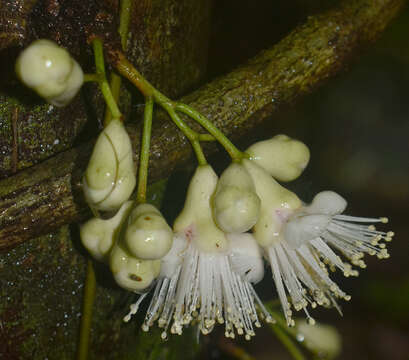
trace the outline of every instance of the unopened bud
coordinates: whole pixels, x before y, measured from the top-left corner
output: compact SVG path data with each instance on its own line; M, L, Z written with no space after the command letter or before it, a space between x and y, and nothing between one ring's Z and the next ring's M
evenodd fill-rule
M308 147L303 143L297 140L292 139L285 135L278 135L268 140L258 142L249 147L245 152L250 155L250 159L266 170L271 175L276 179L280 181L291 181L297 178L308 165L310 154Z
M160 260L141 260L132 256L118 244L115 244L110 255L110 267L115 280L120 287L138 293L142 292L148 288L159 274L160 272Z
M35 41L22 51L16 61L16 72L18 76L23 83L37 92L42 97L52 104L59 107L64 106L69 103L79 90L83 83L83 73L81 68L75 60L70 55L68 51L49 40L43 39Z
M93 218L85 223L80 228L80 234L81 240L84 246L94 258L101 261L105 261L113 245L115 235L126 217L132 205L132 201L125 202L114 217L106 220L99 218Z
M101 133L98 138L83 179L83 189L86 199L90 206L99 210L110 211L118 209L124 202L128 200L136 184L135 170L132 158L132 146L128 135L122 123L117 119L113 119L109 124Z
M153 205L147 204L139 204L131 213L128 219L128 224L125 233L125 244L130 254L140 259L151 260L159 259L165 256L172 246L173 232L162 215Z
M233 163L224 171L218 182L215 194L213 196L213 213L216 224L224 231L228 233L240 233L245 232L252 228L258 219L260 207L260 200L255 191L255 187L252 179L245 168L240 164Z

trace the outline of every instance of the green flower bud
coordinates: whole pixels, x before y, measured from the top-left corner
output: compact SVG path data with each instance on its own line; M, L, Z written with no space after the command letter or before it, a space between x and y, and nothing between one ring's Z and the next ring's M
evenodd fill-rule
M84 246L95 259L102 261L106 261L109 253L113 245L115 237L120 228L123 221L127 216L133 201L129 201L124 203L114 217L106 220L99 218L93 218L85 223L80 228L80 236Z
M132 211L128 219L128 223L124 238L126 247L130 254L140 259L151 260L160 259L166 255L172 246L173 232L162 215L153 205L147 204L140 204Z
M136 184L135 169L132 158L132 146L128 135L122 123L117 119L113 119L109 124L101 133L98 138L83 179L83 189L85 197L90 206L99 210L110 211L118 209L124 202L128 200Z
M246 153L250 155L250 159L260 166L276 179L280 181L291 181L297 178L308 165L310 154L308 147L303 143L297 140L292 139L285 135L278 135L268 140L261 141L254 144L247 149Z
M213 196L213 213L216 224L224 231L228 233L240 233L245 232L252 228L258 219L260 207L260 200L255 191L253 180L246 170L241 164L233 163L224 171L218 182L216 190Z
M79 90L83 83L83 73L81 68L65 49L60 47L55 43L49 40L43 39L35 41L22 51L16 61L16 72L21 81L27 86L31 88L53 105L60 107L68 104Z

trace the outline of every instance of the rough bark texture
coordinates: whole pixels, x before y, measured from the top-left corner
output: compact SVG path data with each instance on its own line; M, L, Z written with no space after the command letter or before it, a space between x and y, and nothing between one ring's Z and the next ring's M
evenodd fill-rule
M67 225L55 233L34 239L27 246L15 248L5 256L0 257L0 358L6 360L41 360L45 359L56 360L74 360L80 320L86 261L75 241L76 236L71 235ZM154 329L146 334L139 329L143 319L139 318L127 324L123 323L122 319L134 297L120 289L114 284L107 268L100 264L96 264L98 286L94 306L89 359L135 359L140 360L161 358L166 359L195 359L198 347L194 339L194 331L188 331L181 337L172 337L167 343L161 340L159 329Z
M78 136L85 133L84 128L86 123L91 131L87 133L96 133L98 121L103 117L104 104L94 85L86 85L81 97L76 97L75 101L64 108L56 108L48 104L20 84L14 76L14 59L22 47L36 38L51 38L68 49L81 64L85 71L93 71L93 58L87 40L87 35L95 33L99 34L115 46L119 46L119 38L116 32L117 25L118 1L47 0L37 1L31 0L1 1L0 14L0 76L2 80L0 86L0 178L8 176L19 170L33 165L71 147L77 141ZM157 1L145 0L135 2L131 19L127 55L143 73L148 74L153 84L172 96L181 96L202 79L206 68L211 1L169 0ZM130 108L129 91L123 86L121 109L129 116L136 117L138 97L133 103L135 107Z
M235 138L245 133L279 109L280 105L289 104L310 92L327 79L340 71L348 62L354 53L375 39L405 4L404 0L350 0L342 3L340 7L325 13L309 18L307 22L297 28L273 48L263 52L247 63L226 76L217 79L189 95L181 99L204 114L229 136ZM0 189L0 249L10 248L32 237L48 232L68 223L85 219L88 213L82 197L79 182L91 150L90 144L86 144L58 155L49 160L2 181ZM172 124L162 118L157 120L153 130L150 180L154 181L169 174L176 165L188 159L191 154L191 149L185 140ZM129 129L136 150L135 162L138 158L139 130L131 125ZM213 151L216 146L209 146L208 152Z
M114 0L0 0L0 177L7 176L70 148L74 142L79 142L78 135L86 133L84 125L97 129L97 119L102 118L103 108L99 98L95 96L95 86L87 86L82 95L65 109L52 108L19 84L14 77L13 60L23 46L37 36L55 39L70 50L86 70L92 70L92 57L84 37L87 9L95 16L102 13L111 14L112 26L105 22L108 31L116 28L118 1ZM39 237L0 255L0 358L9 360L34 359L74 359L77 340L85 274L86 254L79 243L78 228L65 226L51 234ZM172 89L174 96L180 96L204 76L211 0L192 1L188 0L145 0L133 2L142 5L132 17L128 56L134 60L136 56L148 56L154 47L158 58L152 56L140 67L152 74L158 87ZM117 287L105 265L97 265L97 292L93 315L90 352L90 359L146 359L159 357L168 359L195 358L197 347L191 334L173 338L164 344L156 330L147 334L140 332L141 318L127 325L121 321L133 296ZM37 195L47 192L47 178L61 177L58 187L47 201L53 209L55 222L64 213L65 201L57 195L71 191L64 186L70 186L70 174L64 174L69 152L56 157L55 169L49 168L41 184L26 193L27 207L24 214L35 213ZM178 78L159 75L169 68L179 69ZM184 38L175 36L180 24L189 29ZM185 53L202 54L200 59L193 56L177 57L176 48ZM173 8L173 13L157 12L162 5ZM29 226L15 222L16 227L27 228L40 224L34 220ZM38 180L36 166L26 170ZM19 200L10 200L10 209L18 207ZM150 18L167 25L159 29ZM165 58L164 53L174 46L174 51ZM121 100L129 93L124 85ZM90 147L85 146L83 164ZM128 106L127 114L131 115L136 111ZM21 185L31 186L28 178ZM191 69L185 74L180 70L184 68ZM99 15L100 22L104 20L104 16ZM41 232L51 232L44 227ZM121 102L121 109L128 104Z

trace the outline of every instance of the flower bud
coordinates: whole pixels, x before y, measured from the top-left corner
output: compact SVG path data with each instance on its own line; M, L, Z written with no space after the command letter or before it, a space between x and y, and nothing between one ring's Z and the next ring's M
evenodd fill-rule
M301 201L296 195L279 184L262 168L250 160L244 159L243 164L253 179L256 189L257 194L261 201L261 206L259 219L253 229L253 234L259 245L264 247L270 245L279 238L282 226L291 214L302 205Z
M99 218L93 218L85 223L80 228L80 236L84 246L94 258L101 261L105 261L111 249L114 242L114 238L132 205L132 201L125 202L115 216L106 220Z
M230 256L230 260L233 270L244 279L252 283L257 283L262 280L264 273L264 266L260 249L252 234L246 233L240 234L228 234L227 237L232 243L232 250Z
M121 245L117 243L113 248L110 255L110 268L113 274L114 278L118 285L125 289L138 293L143 292L149 287L160 272L160 260L141 260L134 257L124 250Z
M344 211L347 205L347 201L342 197L336 193L332 191L322 191L315 196L311 204L305 208L308 213L312 214L316 213L317 214L335 215L340 214Z
M159 259L166 255L172 246L173 232L161 214L153 205L147 204L139 204L131 213L128 219L128 223L124 238L126 247L130 254L140 259L149 260Z
M280 181L291 181L297 178L308 165L310 154L308 147L300 141L292 139L285 135L278 135L268 140L261 141L254 144L247 149L246 153L250 155L250 159L266 170L271 175L276 179Z
M233 163L224 171L218 182L215 193L213 196L213 213L215 221L219 228L228 233L240 233L245 232L252 228L258 219L260 207L260 200L256 193L253 181L247 171L241 164Z
M90 206L99 210L110 211L118 209L124 202L128 200L136 184L135 170L132 158L132 146L128 135L122 123L117 119L113 119L105 129L100 134L95 145L87 168L83 180L83 189L85 197Z
M216 225L213 219L210 203L210 199L216 188L218 178L213 169L208 165L204 165L198 167L190 183L188 190L184 207L174 224L174 231L177 233L182 233L189 239L195 242L195 244L202 252L222 252L228 249L229 243L224 233Z
M298 341L304 343L305 347L320 358L333 359L340 353L341 347L341 338L337 330L332 326L321 324L309 325L304 319L296 320L296 330L297 334L296 337Z
M16 61L16 72L21 81L26 85L31 88L50 103L59 107L67 105L77 93L82 85L83 81L83 73L81 68L75 60L70 55L68 51L49 40L42 39L35 41L22 51Z

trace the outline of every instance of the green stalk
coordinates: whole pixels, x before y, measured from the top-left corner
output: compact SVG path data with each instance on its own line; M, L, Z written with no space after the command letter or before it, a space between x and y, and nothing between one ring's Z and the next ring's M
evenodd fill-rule
M121 42L122 48L125 51L127 47L127 41L129 28L130 18L132 7L132 0L122 0L120 4L120 22L118 31L120 35Z
M105 68L104 61L102 40L98 38L94 38L92 42L94 53L95 60L96 72L101 78L99 82L100 88L103 95L106 103L112 115L112 117L121 119L122 115L112 94L111 89L106 78ZM105 126L108 124L106 123L103 125Z
M122 0L120 4L120 16L119 14L120 23L118 31L120 36L122 49L125 52L127 48L127 42L132 4L132 0ZM116 74L117 73L112 72L111 75L110 85L113 97L117 103L119 99L121 84L121 77ZM104 124L108 124L111 120L112 116L111 112L105 112Z
M93 305L95 297L96 282L94 268L91 260L87 260L87 270L84 291L82 311L81 321L80 328L80 335L77 350L77 360L85 360L88 358L88 354L90 335L91 322L92 318Z
M91 73L92 74L84 74L84 82L97 82L99 83L102 79L100 75Z
M147 97L145 102L144 117L143 129L141 146L139 163L138 180L137 194L136 198L138 203L145 203L146 201L147 182L150 146L151 132L152 126L153 100L151 97Z
M193 149L197 158L199 165L206 165L207 162L200 144L200 135L189 127L185 123L177 114L173 109L166 104L167 107L164 107L177 127L181 130L191 143Z
M239 161L245 157L245 154L236 148L225 135L204 116L187 105L174 102L168 98L151 85L134 67L127 59L123 53L117 51L115 53L116 63L114 64L119 73L130 81L147 97L153 97L156 103L166 110L174 122L192 142L192 147L194 141L207 141L215 139L224 147L234 161ZM207 134L205 135L199 134L190 128L176 115L175 116L177 110L187 115L197 122L209 132L212 137ZM198 146L194 144L194 148L197 156ZM205 136L203 140L199 138Z
M231 157L233 161L241 161L245 156L240 150L236 148L234 144L210 121L204 116L189 106L185 104L181 103L177 103L175 107L179 111L190 117L198 123L203 127L224 147Z

